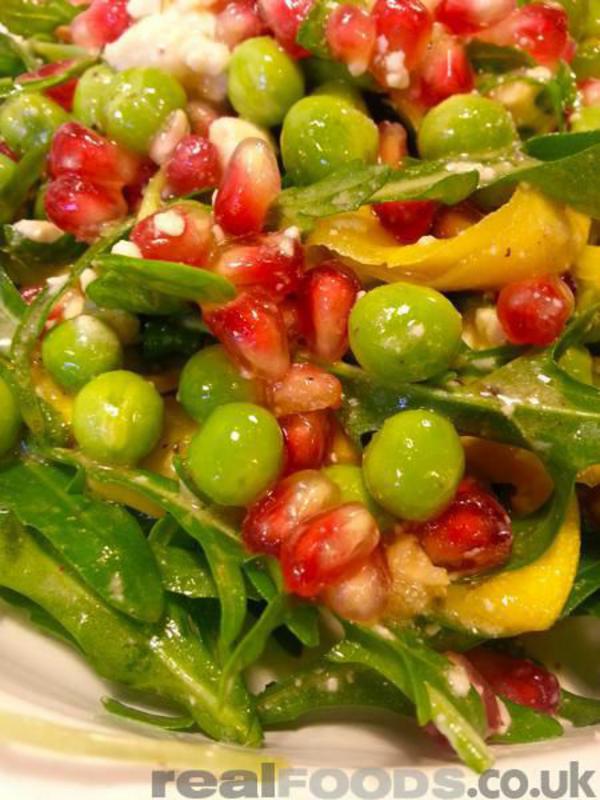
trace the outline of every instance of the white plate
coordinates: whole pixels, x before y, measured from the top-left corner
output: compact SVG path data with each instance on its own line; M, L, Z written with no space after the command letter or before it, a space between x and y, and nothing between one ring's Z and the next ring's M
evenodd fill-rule
M397 768L417 768L432 782L439 767L451 766L460 770L461 780L473 785L476 778L410 725L397 718L359 714L349 723L347 715L328 715L296 729L269 733L265 750L258 754L207 742L197 735L174 735L116 719L103 711L98 698L116 691L95 677L83 661L69 649L30 628L4 606L0 610L0 797L12 800L144 800L151 798L151 775L152 769L210 769L216 773L237 767L256 770L260 762L275 760L282 766L352 770L358 767L385 768L390 775ZM551 651L555 668L558 654L565 654L561 668L572 687L582 692L600 693L600 623L578 620L562 626L551 636L531 637L532 648L542 654ZM535 787L539 769L568 769L569 762L578 761L581 769L596 769L600 748L600 730L570 730L563 739L536 745L494 748L498 769L524 769ZM305 800L314 796L308 788L290 792L290 797ZM600 798L600 774L593 787ZM167 797L183 797L174 790ZM345 798L357 796L350 791Z

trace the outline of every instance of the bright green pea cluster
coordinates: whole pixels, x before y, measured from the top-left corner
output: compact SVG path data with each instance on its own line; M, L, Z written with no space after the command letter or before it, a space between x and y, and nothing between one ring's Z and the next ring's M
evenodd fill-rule
M105 124L105 110L111 97L116 74L108 65L100 64L92 67L85 72L78 81L73 102L73 114L81 123L88 127L104 130Z
M43 95L34 93L22 93L16 95L5 102L0 108L0 137L20 156L29 150L49 143L54 133L61 125L69 120L69 115L56 103Z

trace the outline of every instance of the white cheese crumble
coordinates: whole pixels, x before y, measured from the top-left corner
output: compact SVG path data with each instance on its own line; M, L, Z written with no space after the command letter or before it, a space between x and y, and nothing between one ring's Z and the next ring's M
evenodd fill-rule
M14 230L28 240L43 244L52 244L62 237L65 233L52 222L41 220L21 219L13 225Z
M185 230L185 218L173 210L169 210L162 213L156 214L153 219L154 227L156 231L171 237L177 237L182 235Z
M471 687L471 683L466 669L461 664L453 664L446 672L446 678L453 694L457 697L466 697L469 693Z
M503 345L507 343L507 339L498 317L495 307L481 307L476 310L474 316L474 324L477 331L480 336L486 343L490 347Z
M142 253L135 243L125 240L121 240L114 245L111 250L111 254L126 256L136 258L142 258Z
M410 77L405 65L405 54L403 50L398 50L387 53L384 58L384 63L386 75L386 83L388 87L395 89L404 89L408 87L410 83Z
M237 146L244 140L248 138L258 138L264 141L272 147L272 142L268 133L261 128L245 120L234 117L220 117L210 125L208 137L211 142L218 150L221 166L226 167Z
M157 165L162 166L173 154L177 146L183 138L189 134L191 130L189 121L185 112L181 109L177 109L169 115L165 123L153 139L150 145L149 156Z
M85 292L90 284L95 281L98 276L94 269L86 268L82 273L80 277L80 285L83 292Z

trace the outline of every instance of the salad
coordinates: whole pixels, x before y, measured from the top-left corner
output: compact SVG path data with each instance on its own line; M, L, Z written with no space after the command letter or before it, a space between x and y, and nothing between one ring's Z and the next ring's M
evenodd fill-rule
M477 772L490 767L494 743L536 742L561 736L566 727L600 724L600 702L562 689L555 667L532 658L526 634L548 630L570 615L600 617L600 6L597 0L534 2L459 0L214 0L1 0L0 19L0 593L43 631L73 646L115 690L124 685L139 702L103 698L107 711L166 729L197 731L224 742L258 747L266 729L298 724L314 709L381 707L404 715ZM272 666L278 678L258 692L249 678L257 664Z

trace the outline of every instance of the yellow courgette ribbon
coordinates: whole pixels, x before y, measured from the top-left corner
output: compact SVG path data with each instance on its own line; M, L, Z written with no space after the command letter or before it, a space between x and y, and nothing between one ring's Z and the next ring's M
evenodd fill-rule
M508 283L539 274L561 273L570 268L584 248L589 235L590 221L588 217L548 198L524 185L517 188L510 201L455 237L447 239L426 238L413 245L401 246L384 230L370 208L321 219L309 237L309 245L326 247L347 261L363 279L373 278L387 282L406 281L422 284L444 291L496 289Z

